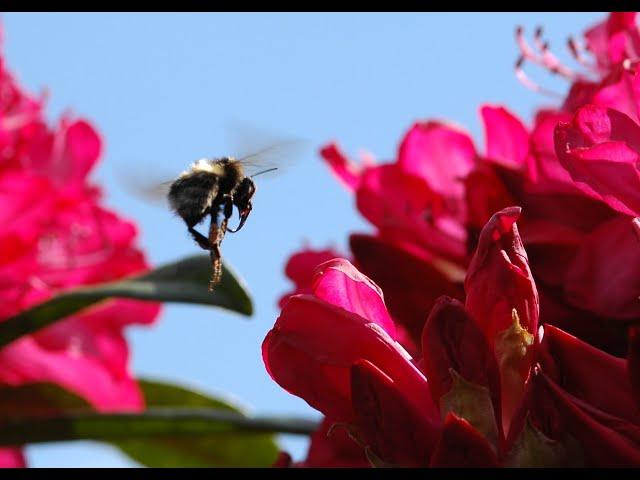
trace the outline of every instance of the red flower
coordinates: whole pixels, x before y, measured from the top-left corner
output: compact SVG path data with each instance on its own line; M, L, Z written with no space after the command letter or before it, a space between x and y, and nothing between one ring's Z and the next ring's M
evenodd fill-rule
M560 123L556 129L556 151L561 162L583 191L601 200L622 213L634 216L640 214L640 195L637 190L640 185L640 175L638 167L640 144L638 140L640 126L627 116L619 111L594 105L586 105L578 110L570 123Z
M550 340L538 346L539 322L556 325L548 336L569 345L573 334L594 345L580 343L578 358L587 358L589 349L599 352L595 361L607 352L623 356L627 347L627 325L638 318L640 277L636 274L640 207L638 170L640 91L637 62L640 35L632 13L615 13L585 34L597 66L589 66L575 41L569 42L576 58L592 72L575 72L560 64L541 40L537 57L518 34L523 56L572 81L568 97L556 108L540 109L529 127L502 106L484 105L481 110L487 147L479 154L467 134L442 122L429 121L413 124L401 142L396 162L377 166L369 160L355 165L332 143L320 152L334 174L354 193L359 211L376 228L373 234L351 234L350 245L355 266L382 288L396 334L389 336L397 342L404 326L418 348L410 348L412 363L424 372L441 421L429 423L430 414L413 406L408 385L399 386L385 364L367 356L353 358L343 353L340 361L351 362L351 391L347 387L345 364L340 375L345 405L350 398L353 417L344 414L360 433L360 441L368 447L369 460L383 464L445 465L452 461L482 465L528 465L537 457L544 464L632 464L635 437L621 441L621 457L611 454L611 444L592 457L582 455L607 440L610 430L637 428L635 418L618 419L615 408L603 408L592 394L583 395L554 372L577 368L573 358L549 352ZM441 400L469 397L483 407L471 417L442 409ZM633 386L639 384L635 342L633 335L627 369ZM285 351L264 356L278 363L271 373L282 385ZM468 446L468 456L456 457L446 451L454 440ZM624 389L611 403L626 410L630 393ZM278 322L293 324L292 311L287 304ZM308 400L293 378L286 388ZM474 344L472 355L458 350L458 346ZM380 405L403 404L402 411L391 411ZM422 438L419 448L409 443L406 438ZM437 301L442 294L465 302L465 306L450 299ZM329 356L313 351L334 369ZM600 432L587 439L589 429ZM388 425L412 424L402 429ZM496 459L485 452L488 444ZM494 419L482 424L478 417ZM555 426L566 425L560 435ZM531 398L540 400L533 409ZM489 443L477 442L478 435Z
M531 419L550 438L563 442L578 441L586 465L597 466L637 466L640 461L640 414L634 401L631 384L627 375L627 364L624 360L607 354L551 326L546 326L541 346L540 368L534 376L532 398L530 402Z
M320 152L341 182L355 192L358 209L377 229L376 235L353 234L350 240L351 249L358 268L371 277L387 292L388 306L393 316L408 333L413 344L420 345L420 333L429 310L440 295L462 296L460 265L464 264L466 256L466 236L463 221L465 215L464 188L462 180L472 167L476 154L470 138L458 128L439 122L415 123L401 142L396 163L376 166L370 160L358 167L346 157L335 144L324 147ZM390 264L396 265L392 273L386 267Z
M148 265L143 253L135 245L137 234L135 225L102 206L100 190L89 182L88 176L97 163L102 149L100 137L87 121L64 117L54 129L49 128L44 120L43 102L33 99L22 91L0 59L0 192L0 221L0 273L0 319L5 319L68 288L113 280L145 271ZM159 305L131 300L115 300L70 317L32 335L19 339L0 351L0 384L19 385L35 382L53 382L85 398L99 411L140 410L144 401L128 367L128 348L122 329L129 324L150 324L158 315ZM1 459L5 465L23 464L22 456L6 450Z
M541 290L542 308L548 312L547 319L613 352L621 353L624 348L624 333L617 323L610 324L609 316L628 318L636 314L626 301L619 305L616 313L583 300L571 285L578 261L577 256L584 241L605 223L615 218L615 198L608 202L590 187L577 184L556 156L553 134L556 125L572 118L565 111L542 110L537 114L532 131L504 107L486 105L480 108L485 129L486 147L484 157L477 154L469 137L463 132L438 122L419 123L412 126L401 143L397 163L376 166L369 163L357 166L342 154L335 144L324 148L321 153L344 184L354 190L359 211L378 229L375 235L353 234L350 241L353 258L359 268L377 282L387 293L388 306L392 315L408 332L417 344L428 312L440 294L463 299L460 282L471 257L467 254L477 247L478 233L494 212L513 204L522 205L521 231ZM596 89L594 97L606 103L613 97L598 93L610 87L603 84ZM387 267L391 263L397 267L391 273Z
M293 281L294 285L293 291L282 296L279 301L279 307L283 308L288 298L294 295L304 293L310 293L311 289L311 284L315 268L320 264L332 259L342 256L331 249L319 250L314 250L309 248L305 248L290 257L285 267L285 273L288 278Z
M302 398L336 422L345 423L373 465L435 466L456 465L481 466L530 466L587 464L601 466L637 464L639 418L624 360L617 359L549 325L541 332L542 343L536 342L538 317L536 292L515 223L519 210L513 207L497 213L480 233L480 243L465 283L469 290L466 307L454 299L439 299L422 332L424 359L414 360L395 340L395 328L385 308L380 289L345 260L335 259L324 263L317 269L310 294L296 295L288 301L276 323L263 342L263 359L272 378L288 391Z
M453 263L462 261L465 256L465 233L460 222L464 217L464 190L461 180L470 171L475 159L475 150L467 134L454 127L438 122L415 123L401 142L396 163L384 165L365 165L358 167L342 154L335 144L322 148L321 154L333 169L334 173L355 191L357 205L360 211L378 230L379 237L403 246L410 246L431 258L438 257Z
M600 69L606 71L610 69L617 64L622 62L626 59L636 57L640 49L640 33L636 21L636 12L612 12L607 20L600 23L589 29L585 34L588 49L594 56Z
M411 378L420 378L420 371L408 361L409 355L395 340L395 326L384 306L380 289L345 260L337 259L325 263L317 271L312 286L313 295L297 295L290 298L276 324L263 343L263 357L269 373L286 389L303 397L308 403L321 411L327 416L340 422L352 420L354 415L351 404L350 387L350 366L359 358L369 359L378 367L413 389L426 389L426 380L421 387L419 382L411 382Z
M357 267L375 280L385 293L386 305L402 332L407 331L408 339L400 342L412 353L419 347L421 333L427 316L439 296L444 295L462 299L464 295L461 283L452 280L457 273L446 272L443 265L435 261L429 261L425 255L394 244L394 243L371 235L353 234L350 238L350 245Z

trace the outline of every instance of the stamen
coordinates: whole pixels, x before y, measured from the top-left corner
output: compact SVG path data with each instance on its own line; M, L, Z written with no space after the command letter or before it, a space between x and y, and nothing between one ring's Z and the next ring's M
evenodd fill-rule
M535 31L534 34L534 44L538 50L542 52L545 48L544 44L542 40L543 31L543 27L542 26L538 26Z
M537 57L533 51L529 46L524 37L524 30L522 26L518 26L516 29L516 40L520 51L523 57L530 59Z
M526 87L538 93L552 97L557 98L562 98L562 95L559 93L542 87L533 81L529 79L522 68L522 66L525 60L525 56L520 56L515 65L515 74L518 80Z
M569 80L573 80L577 75L570 69L561 63L557 57L551 52L549 46L549 42L545 42L542 46L541 53L542 51L542 60L543 64L551 73L558 74Z
M593 63L588 61L582 54L584 47L577 41L573 37L569 37L567 41L567 45L575 61L587 69L592 72L598 72L597 67Z

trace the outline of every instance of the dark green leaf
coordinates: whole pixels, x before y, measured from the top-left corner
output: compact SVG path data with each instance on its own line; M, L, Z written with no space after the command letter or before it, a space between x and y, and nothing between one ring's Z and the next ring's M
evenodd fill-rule
M128 278L123 280L69 290L53 298L0 323L0 348L25 335L33 333L85 308L114 297L129 298L151 301L193 303L220 307L246 315L251 315L253 311L252 303L243 282L224 264L222 280L211 293L207 290L211 271L210 258L205 255L196 255L164 266L140 276Z
M147 439L134 439L116 443L127 455L143 465L156 467L189 466L211 467L216 466L270 466L275 461L278 450L271 433L258 433L251 435L229 431L221 433L195 437L157 436ZM146 380L139 380L148 407L176 407L211 408L226 412L242 415L241 411L229 402L219 398L213 398L191 390L173 385Z
M82 399L53 384L36 384L20 387L0 387L0 423L0 446L8 446L47 442L77 440L94 440L108 442L118 447L133 459L146 466L270 466L275 460L278 449L274 441L274 432L279 432L308 435L318 427L316 422L303 419L256 417L248 417L228 400L212 397L181 387L142 379L140 384L147 401L147 409L142 413L101 414L96 412Z
M50 416L61 413L84 412L93 410L85 400L53 383L35 383L16 387L6 386L0 387L0 422L7 420L25 417Z

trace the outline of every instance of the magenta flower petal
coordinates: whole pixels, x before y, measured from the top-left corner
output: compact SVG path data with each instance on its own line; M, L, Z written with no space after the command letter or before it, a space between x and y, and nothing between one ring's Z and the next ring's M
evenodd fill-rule
M529 151L529 136L526 128L521 121L506 109L502 107L497 107L486 105L481 108L481 113L484 123L486 143L486 157L503 165L518 167L525 165Z
M414 124L404 138L399 148L398 165L402 171L424 179L432 190L444 196L461 198L463 194L462 180L472 168L475 162L476 152L471 139L467 133L451 126L438 122L427 122Z
M360 272L348 261L344 259L336 258L320 265L312 283L312 291L317 298L368 320L378 325L392 338L396 337L395 325L388 313L384 303L382 290L367 277Z
M279 307L282 309L289 297L296 294L311 293L311 283L317 266L324 262L336 258L343 256L331 249L317 250L306 248L290 256L285 267L285 273L288 278L293 281L295 286L292 291L283 295L279 301Z
M528 158L528 172L532 181L531 189L545 192L550 191L575 193L576 189L568 172L558 161L555 153L554 132L555 128L559 122L568 122L571 118L571 114L554 110L541 110L536 113L533 129L530 136L530 146L531 154Z
M350 237L351 249L360 269L374 280L381 287L385 294L385 302L394 319L406 328L416 343L420 344L420 336L428 315L437 298L442 295L463 298L464 293L459 283L454 281L427 259L422 256L410 253L407 249L377 237L355 234ZM388 265L394 265L391 270Z
M517 203L506 187L504 183L497 173L494 167L486 162L479 162L476 167L465 179L465 188L467 211L468 217L467 221L468 229L472 229L474 236L473 250L475 250L478 234L495 212Z
M56 152L55 147L52 146L51 154L47 156L47 163L44 167L44 172L59 185L78 183L84 182L89 173L97 162L100 155L102 142L98 134L88 122L81 120L70 123L63 120L60 127L61 131L57 135L63 136L61 153Z
M592 406L564 390L543 372L534 377L535 401L531 402L532 414L534 419L547 425L554 421L549 437L556 438L560 435L569 436L577 441L583 451L587 466L626 467L634 467L640 464L640 426L615 415L606 413Z
M465 283L466 307L484 334L495 353L500 368L502 395L502 424L506 433L520 403L531 366L533 351L532 347L537 330L539 313L539 300L536 286L529 268L527 255L522 244L516 224L521 211L520 207L508 207L493 215L480 234L478 248L470 264Z
M55 193L51 183L43 177L36 177L18 172L6 172L0 176L0 205L4 206L0 211L0 224L4 226L0 232L0 245L5 248L0 249L0 263L12 261L28 253L33 249L41 234L42 226L55 215L56 210ZM33 198L38 198L41 200L34 203ZM21 215L15 215L18 211ZM20 272L14 272L16 276Z
M69 350L56 350L41 347L36 340L31 338L22 339L0 351L0 382L9 385L19 385L37 382L53 382L85 398L99 411L140 411L144 405L143 398L136 382L122 365L126 365L127 348L123 336L113 333L108 341L112 346L114 341L119 344L118 350L111 348L109 352L110 357L103 357L105 350L97 351L92 354L74 353L72 344ZM117 373L113 367L115 362L122 366Z
M407 353L376 324L310 296L303 295L292 297L283 310L274 327L268 334L263 343L263 358L268 371L272 378L289 392L302 398L315 408L337 421L350 421L353 417L350 388L349 369L359 359L369 360L397 381L416 393L416 398L428 398L429 393L427 381L411 362Z
M431 459L430 467L451 467L455 468L466 467L498 467L499 463L495 453L490 445L480 433L467 421L450 412L445 419L441 438Z
M383 462L403 466L427 466L430 457L440 432L439 420L434 420L428 398L420 399L411 398L414 392L405 390L378 368L366 360L360 360L351 368L351 379L352 399L356 422L365 442ZM419 409L416 404L424 407Z
M427 376L434 403L439 404L440 398L452 389L453 381L450 370L452 369L468 382L487 388L491 397L500 435L502 435L501 418L501 392L499 368L493 351L483 333L459 301L446 297L441 297L432 309L422 334L423 368Z
M540 300L541 318L545 319L545 323L553 325L572 335L577 337L595 347L617 356L625 356L627 349L627 328L625 323L597 316L587 310L575 307L567 303L565 299L552 289L545 289L540 291Z
M478 248L470 264L465 283L465 290L467 294L466 306L492 344L496 334L508 328L512 321L512 309L516 309L523 327L533 335L537 330L539 311L537 292L528 263L528 259L515 223L521 212L520 207L508 207L493 215L480 234Z
M640 127L626 115L617 111L593 105L588 105L579 109L570 123L561 123L556 127L555 134L556 152L561 163L569 172L572 178L578 182L577 186L589 194L593 191L605 202L622 213L634 215L640 212L640 171L638 167L640 147Z
M55 128L50 128L45 119L44 98L35 99L21 89L9 71L0 55L0 200L0 309L0 320L10 317L69 288L115 280L147 270L148 264L143 253L136 245L137 226L102 206L100 189L89 182L88 176L99 160L103 141L89 122L64 116ZM22 338L0 351L0 384L18 386L35 382L52 382L83 397L99 411L139 411L144 405L140 390L129 369L128 354L123 328L131 323L150 324L155 320L160 308L158 304L127 300L110 301L68 318L32 335ZM2 449L0 464L25 465L19 450Z
M445 211L445 200L438 194L430 189L426 181L421 178L403 172L395 165L382 165L368 169L364 172L356 196L357 206L362 215L378 228L381 236L392 240L421 246L426 252L456 261L462 262L466 254L465 233L461 225Z
M637 267L640 263L640 246L631 218L624 216L618 217L603 223L583 240L567 270L564 287L569 300L573 305L587 309L601 316L620 319L633 319L640 317L640 302L637 295L640 290L640 271Z
M630 56L632 52L638 52L640 48L640 37L636 23L636 12L612 12L606 20L595 25L585 32L585 37L589 51L595 56L599 68L605 71Z
M640 414L632 398L630 381L627 375L626 362L622 359L608 354L550 325L546 324L538 358L545 374L569 394L576 396L582 401L602 411L636 423L640 423Z
M360 167L353 163L347 156L343 154L335 143L331 143L320 150L320 154L329 165L332 172L344 186L351 190L355 190L359 184L361 172Z

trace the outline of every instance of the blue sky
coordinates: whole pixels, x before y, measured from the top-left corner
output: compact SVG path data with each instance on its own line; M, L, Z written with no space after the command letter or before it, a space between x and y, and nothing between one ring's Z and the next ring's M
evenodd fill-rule
M359 216L350 195L334 180L317 156L317 148L333 138L354 155L362 148L385 160L393 159L403 132L417 119L444 118L464 126L482 146L478 107L485 102L504 104L528 121L536 107L554 101L524 88L516 79L512 68L517 56L514 29L520 23L529 33L542 24L552 47L560 59L569 59L564 46L568 35L575 35L604 16L596 13L509 14L279 13L247 14L220 13L40 14L7 13L2 16L5 55L10 68L30 91L50 90L49 115L52 120L67 108L91 121L104 137L106 150L94 177L105 189L105 203L140 224L140 242L155 265L195 253L196 247L177 218L132 196L121 183L128 171L153 180L169 179L198 157L234 154L237 148L229 129L241 123L281 136L306 139L306 147L288 170L272 178L260 177L252 214L242 232L225 239L223 254L248 283L257 310L251 321L222 311L200 307L174 305L166 307L160 321L152 328L131 328L128 333L132 349L132 370L138 375L175 381L211 392L229 393L256 412L266 414L289 413L319 417L305 402L284 392L266 375L260 355L260 343L278 315L277 298L291 287L282 272L287 257L306 242L315 247L335 246L345 250L348 232L370 229ZM92 441L27 447L27 453L32 466L126 466L135 464L110 447ZM283 436L281 444L299 458L305 453L305 439ZM562 93L567 85L536 70L531 75Z

